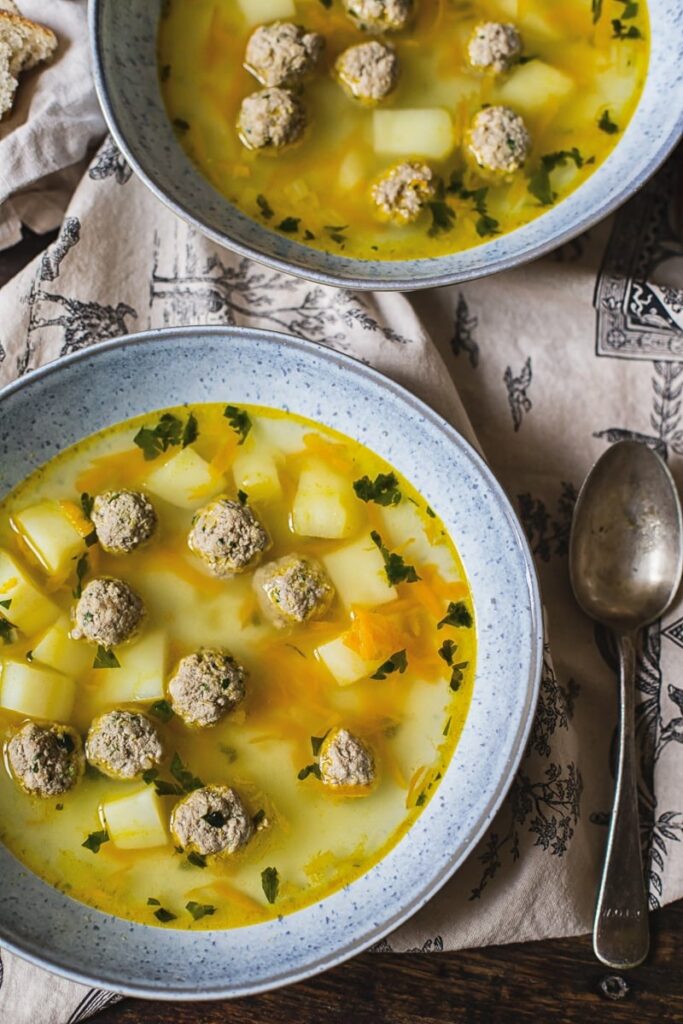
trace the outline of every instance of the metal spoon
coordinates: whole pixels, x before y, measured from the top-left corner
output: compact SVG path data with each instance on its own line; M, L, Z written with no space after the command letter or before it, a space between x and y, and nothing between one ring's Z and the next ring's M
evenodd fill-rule
M577 601L587 614L612 629L617 637L620 663L620 705L618 761L612 815L594 921L593 939L595 955L611 968L626 969L644 961L649 947L648 905L643 876L637 798L637 765L635 739L635 679L638 630L661 616L674 598L680 582L683 563L683 531L681 506L672 476L662 459L646 446L630 440L614 444L597 461L581 489L575 509L570 540L570 578Z

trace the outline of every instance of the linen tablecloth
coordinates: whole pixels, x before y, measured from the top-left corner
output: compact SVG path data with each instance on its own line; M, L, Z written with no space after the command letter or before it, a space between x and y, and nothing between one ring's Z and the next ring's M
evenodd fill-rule
M611 443L623 437L638 438L665 456L680 482L683 469L683 261L680 154L617 215L539 262L489 279L416 295L354 293L313 284L271 271L221 249L178 220L135 178L109 137L81 170L78 163L101 131L88 79L81 75L80 90L64 110L28 117L34 140L57 130L60 116L74 136L65 150L39 162L17 184L23 195L0 208L0 224L12 238L21 215L39 227L46 204L62 216L59 237L0 293L0 382L7 382L54 358L129 332L179 324L233 324L281 330L331 346L366 360L430 403L484 451L522 520L539 570L549 624L540 702L527 750L503 809L463 868L420 913L375 948L379 951L433 951L577 934L589 931L613 785L610 749L616 723L615 652L608 636L581 615L571 597L567 572L568 532L577 489L593 461ZM651 907L683 897L683 609L679 603L644 635L638 666L642 826ZM0 951L0 1023L5 1024L66 1024L89 1016L108 1002L109 996L56 978ZM75 45L65 48L63 75L73 82L86 30L82 0L54 0L48 23ZM0 186L12 158L12 132L0 130ZM47 73L28 85L27 107L48 87ZM26 12L38 16L42 2L25 0ZM81 178L62 215L68 183ZM74 102L85 113L71 121Z

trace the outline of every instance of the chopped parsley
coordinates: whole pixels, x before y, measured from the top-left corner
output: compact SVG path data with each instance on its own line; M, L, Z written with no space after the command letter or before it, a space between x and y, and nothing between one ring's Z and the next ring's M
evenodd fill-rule
M205 904L201 904L194 901L189 901L186 905L186 909L196 922L206 916L210 916L216 913L216 909L213 905Z
M436 514L430 506L427 506L425 510L427 515L431 518L436 518Z
M34 651L31 650L27 651L25 656L27 661L30 662L34 661L33 660L33 652Z
M451 676L449 686L454 691L458 690L464 678L464 669L470 664L467 661L456 663L454 661L457 645L451 639L444 641L438 652L439 655L451 669ZM450 728L450 718L448 725Z
M201 779L193 775L191 771L184 765L177 751L173 756L170 767L171 773L180 784L185 792L190 792L203 787L203 783Z
M419 794L416 800L415 806L420 807L424 805L426 801L426 795L424 791Z
M93 664L93 669L110 669L119 668L120 664L113 650L108 649L99 644L97 650Z
M150 906L160 906L161 904L159 900L155 898L154 898L149 897L147 901L147 905Z
M538 200L541 205L552 205L558 195L553 191L550 180L550 172L558 166L564 166L568 160L572 160L578 169L589 163L594 162L594 158L584 159L577 147L574 147L570 150L561 150L541 157L540 165L533 175L529 178L528 190Z
M408 663L405 649L395 653L379 667L377 671L370 677L374 680L382 680L386 679L388 675L397 672L402 675L406 670Z
M323 744L330 731L329 728L324 735L320 737L312 736L310 739L312 752L314 757L318 757Z
M100 830L89 834L85 841L80 845L95 854L99 853L101 846L105 843L109 841L109 836L107 830Z
M499 233L499 222L489 215L486 204L488 189L487 185L473 190L465 188L458 174L454 173L451 177L447 191L455 194L465 201L472 201L473 207L478 216L475 225L479 237L486 237ZM513 141L508 139L509 143Z
M248 501L248 494L244 491L240 489L237 493L237 497L239 502L242 506L246 505Z
M91 519L91 517L94 505L94 498L86 492L82 492L80 499L81 509L86 519Z
M259 193L256 198L257 205L261 214L264 219L272 219L274 212L265 196Z
M150 712L162 722L168 722L174 715L173 709L170 703L165 699L161 699L154 702L150 707Z
M323 228L328 234L330 238L338 244L343 246L347 239L343 232L348 229L348 225L336 226L328 225Z
M388 583L391 585L404 582L409 583L417 582L421 579L412 565L405 563L403 557L394 552L390 552L383 544L381 537L377 531L371 531L371 537L372 541L378 548L384 560L385 566L385 572Z
M594 24L600 19L602 12L602 0L591 0L592 20Z
M429 237L435 237L444 232L450 231L454 226L456 218L456 214L450 205L443 200L438 199L427 203L432 215L432 222L428 232Z
M0 600L0 607L5 608L3 609L9 610L11 606L12 602L12 599L6 599L4 600Z
M13 633L16 627L6 618L0 615L0 637L4 644L11 644L13 641Z
M182 795L183 791L182 787L176 784L160 779L156 779L152 780L149 780L154 782L155 791L158 796Z
M619 127L611 118L608 110L605 110L600 117L598 121L598 125L599 129L608 134L614 134L620 131Z
M141 776L143 781L146 785L149 785L157 779L158 775L158 769L154 768L151 768L144 771Z
M193 443L198 438L198 423L194 413L190 412L184 428L181 441L182 449Z
M166 82L170 78L171 72L171 65L167 64L161 67L160 78L162 82Z
M319 780L322 778L319 764L313 763L306 766L298 772L297 778L301 781L305 780L310 775L312 775Z
M207 865L205 856L202 855L195 851L193 851L188 854L187 860L189 864L196 867L200 869L204 869Z
M185 120L181 118L175 118L172 123L176 130L182 133L186 133L190 128L190 124Z
M161 907L154 912L154 916L162 923L167 923L177 919L177 915L174 914L168 910L163 907Z
M643 37L639 29L635 26L625 26L620 19L612 19L612 38L621 40L626 39L639 39Z
M76 566L76 586L72 589L73 597L77 599L81 597L83 580L88 570L88 556L86 552L79 557Z
M262 826L266 819L266 813L264 809L259 809L253 817L252 822L254 829L257 830Z
M182 421L172 413L164 413L155 428L141 427L133 439L134 443L143 451L145 460L150 461L155 459L170 447L179 445L183 442L184 431Z
M287 217L277 225L277 229L285 233L298 233L300 222L300 218Z
M354 492L359 499L365 502L373 502L383 507L394 506L400 503L402 496L395 473L391 472L387 474L379 473L373 482L367 475L357 480L353 484Z
M448 736L448 735L450 731L452 721L452 717L449 717L449 718L444 729L442 734L444 737Z
M221 811L210 811L201 817L205 822L213 828L221 829L226 825L226 819Z
M251 420L248 413L234 405L227 405L224 411L224 415L228 420L231 427L240 437L238 444L243 445L251 429L252 425Z
M323 7L327 8L325 9L331 9L333 0L319 0Z
M471 614L464 601L449 602L446 616L438 623L437 628L439 629L445 626L461 627L470 628L474 622Z
M273 867L266 867L261 874L261 878L263 890L267 900L270 904L274 904L277 898L279 890L279 877L277 869Z
M238 754L237 750L233 747L226 744L219 744L219 749L222 754L227 758L229 763L232 763L237 760Z

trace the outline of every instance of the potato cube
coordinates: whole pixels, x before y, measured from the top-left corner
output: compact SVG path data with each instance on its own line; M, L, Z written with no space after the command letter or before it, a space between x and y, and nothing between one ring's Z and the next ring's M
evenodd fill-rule
M373 114L373 135L375 152L383 155L408 156L419 156L437 159L443 159L451 153L455 145L454 129L450 115L445 109L436 108L426 109L376 110Z
M296 11L294 0L238 0L238 4L249 27L253 27L278 20L290 20L296 17Z
M75 698L75 684L73 679L52 670L26 663L7 660L3 663L0 684L0 707L34 718L62 722L67 722L72 714Z
M22 537L44 570L51 576L67 575L73 560L85 550L84 540L55 501L43 501L12 516L12 525Z
M164 697L167 654L168 647L166 634L160 630L147 633L135 643L117 648L116 654L120 668L100 669L93 673L97 687L96 694L98 705L114 703L158 700Z
M500 101L521 113L535 113L541 110L548 101L564 102L575 90L575 82L569 75L539 60L532 60L513 69L498 93Z
M120 849L145 849L166 845L168 838L165 815L160 801L152 785L127 796L104 802L102 806L102 814L110 840Z
M93 658L93 650L87 644L69 638L70 624L66 616L61 616L58 621L51 626L33 649L33 660L71 677L77 677L84 673L92 664Z
M308 462L301 473L292 509L292 528L297 535L331 539L342 539L350 536L358 526L357 502L349 480L342 475L328 468L322 460L316 459Z
M373 674L382 662L375 661L366 661L344 643L346 634L343 634L333 640L317 648L316 653L340 686L347 686Z
M355 605L367 607L374 607L394 600L397 596L397 590L387 582L383 556L368 535L353 543L324 556L322 560L342 602L348 607Z
M180 508L194 509L207 502L227 487L225 477L219 473L191 447L186 447L152 472L146 481L147 487L153 494Z
M453 554L446 543L432 543L426 531L426 525L417 508L411 502L404 500L397 505L381 508L380 513L383 522L382 535L390 548L401 548L401 553L406 561L414 564L435 565L443 578L447 581L458 581L460 576Z
M257 447L249 450L239 449L235 457L232 468L235 484L238 489L246 492L250 500L261 501L272 500L278 498L282 491L278 470L274 457L268 450L261 447Z
M340 189L344 191L350 191L354 189L366 179L367 173L365 162L361 153L356 150L350 150L346 155L339 166L337 180Z
M14 558L7 552L0 549L0 600L3 604L0 608L0 613L5 617L23 633L29 636L46 628L59 616L59 608L51 601L33 584Z

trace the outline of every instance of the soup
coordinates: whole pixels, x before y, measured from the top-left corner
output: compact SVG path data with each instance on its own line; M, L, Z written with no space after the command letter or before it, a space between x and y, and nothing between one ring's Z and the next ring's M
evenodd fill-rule
M294 912L355 879L390 851L430 801L458 742L469 704L475 665L475 629L470 591L453 542L436 514L402 476L367 448L320 425L273 409L206 404L158 412L109 428L58 455L8 495L0 508L0 736L5 758L0 770L0 839L23 863L57 888L101 910L149 925L180 928L231 928Z
M214 187L248 216L298 242L351 258L397 260L451 254L526 224L572 192L608 157L628 125L642 90L648 59L648 21L643 0L329 0L166 0L160 24L158 45L161 89L180 144ZM372 11L384 10L384 23L373 22Z

